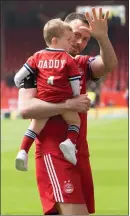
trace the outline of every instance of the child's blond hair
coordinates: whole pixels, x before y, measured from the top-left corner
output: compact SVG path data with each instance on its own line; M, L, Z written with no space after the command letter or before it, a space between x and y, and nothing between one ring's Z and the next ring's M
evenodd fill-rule
M43 34L45 41L47 45L50 45L53 37L59 38L63 36L64 32L67 30L72 31L72 29L69 24L68 24L64 22L59 18L57 18L55 19L49 20L45 25L43 29Z

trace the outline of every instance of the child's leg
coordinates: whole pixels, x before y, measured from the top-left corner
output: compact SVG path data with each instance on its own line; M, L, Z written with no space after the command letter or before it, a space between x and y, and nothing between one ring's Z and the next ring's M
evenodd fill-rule
M49 120L47 119L44 119L40 120L32 120L32 121L28 129L25 134L24 139L23 137L22 143L20 147L20 151L19 151L15 161L15 166L17 170L23 171L27 171L28 163L28 152L33 142L36 137L44 127L46 123Z
M31 122L31 123L25 134L20 147L20 150L25 150L27 154L29 150L36 137L41 131L44 127L46 123L48 120L49 119L44 119L36 120L38 119L33 119Z
M68 130L67 139L61 143L60 144L60 150L61 150L63 154L66 159L67 160L73 164L76 165L77 161L76 154L76 146L73 144L76 144L77 138L79 134L80 122L80 118L78 114L79 113L68 111L70 112L67 112L62 115L63 119L67 122L68 126Z
M72 143L76 144L77 139L79 134L80 124L80 118L78 113L77 112L67 111L69 112L64 112L66 113L62 114L63 119L65 120L68 125L68 131L67 138L69 138L72 142Z

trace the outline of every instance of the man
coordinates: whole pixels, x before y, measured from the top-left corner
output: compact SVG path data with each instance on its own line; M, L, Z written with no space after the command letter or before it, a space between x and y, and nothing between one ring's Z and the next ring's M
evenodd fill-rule
M66 22L70 23L74 33L76 42L73 46L70 52L71 55L75 56L81 52L86 46L91 36L96 38L100 47L100 56L91 59L89 56L78 56L75 58L82 76L81 85L81 95L79 98L68 100L67 102L60 104L49 104L34 98L36 94L34 77L29 78L30 81L24 80L22 87L19 92L19 105L23 118L42 118L60 114L66 110L72 110L82 112L80 115L81 119L81 126L79 138L77 146L78 151L77 156L77 165L75 166L64 160L62 155L60 154L58 146L60 142L64 139L67 130L67 126L60 116L56 116L51 118L44 129L37 138L36 143L36 173L38 186L43 209L46 215L48 214L77 215L89 215L89 213L94 213L94 197L93 184L89 156L88 145L86 141L86 133L87 125L85 111L89 109L89 101L86 94L86 81L90 79L95 80L113 70L117 65L117 59L107 33L107 25L108 11L103 19L102 14L102 8L99 9L99 16L97 16L95 8L92 8L92 18L90 18L90 14L86 13L87 22L84 15L75 13L68 15L65 20Z

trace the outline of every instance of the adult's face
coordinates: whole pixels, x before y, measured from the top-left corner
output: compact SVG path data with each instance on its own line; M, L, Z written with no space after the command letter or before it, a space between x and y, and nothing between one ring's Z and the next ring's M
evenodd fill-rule
M86 30L80 29L81 26L88 27L88 25L84 23L80 20L76 19L77 20L74 20L69 23L72 29L74 34L74 38L72 46L69 52L72 56L77 56L75 55L80 54L80 52L84 50L84 49L87 45L90 38L90 35Z

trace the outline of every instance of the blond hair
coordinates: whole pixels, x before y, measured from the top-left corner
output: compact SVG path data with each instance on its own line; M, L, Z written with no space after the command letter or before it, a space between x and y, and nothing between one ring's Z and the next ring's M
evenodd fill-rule
M53 37L59 38L63 36L64 32L67 30L72 31L72 29L69 24L68 24L64 22L59 18L57 18L55 19L49 20L45 25L43 29L43 34L45 41L47 45L50 45Z

